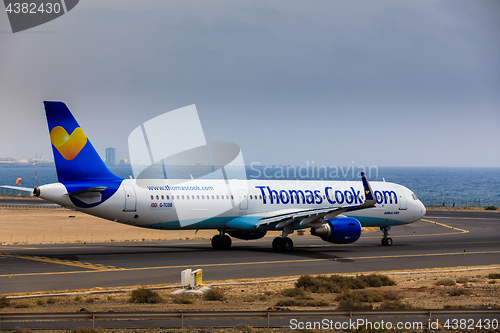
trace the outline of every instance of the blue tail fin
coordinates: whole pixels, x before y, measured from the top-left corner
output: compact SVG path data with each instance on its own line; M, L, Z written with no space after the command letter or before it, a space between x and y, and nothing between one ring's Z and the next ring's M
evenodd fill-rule
M116 180L120 178L111 173L102 160L73 116L68 108L63 102L49 101L44 101L44 104L53 151L54 158L59 182L63 183L68 182L100 180Z

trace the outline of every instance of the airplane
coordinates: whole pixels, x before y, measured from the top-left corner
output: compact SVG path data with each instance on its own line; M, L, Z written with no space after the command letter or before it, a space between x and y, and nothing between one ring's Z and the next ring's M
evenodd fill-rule
M246 240L261 239L269 230L279 230L282 234L272 240L272 248L276 251L292 251L293 242L289 235L300 229L310 229L310 233L326 242L337 244L355 243L361 237L362 227L379 227L383 234L381 241L382 246L391 246L393 242L389 235L389 228L419 221L426 213L425 207L412 191L401 185L389 182L368 182L365 174L361 172L361 181L244 180L198 179L123 179L113 174L106 166L65 103L58 101L45 101L44 105L58 179L58 183L48 184L33 188L21 188L32 191L33 195L62 206L113 221L145 228L169 230L186 230L215 229L219 232L210 239L213 249L230 249L232 242L231 237Z

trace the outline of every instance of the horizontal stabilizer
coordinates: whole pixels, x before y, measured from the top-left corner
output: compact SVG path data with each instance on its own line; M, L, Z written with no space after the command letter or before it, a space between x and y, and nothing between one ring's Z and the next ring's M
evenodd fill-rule
M13 186L4 185L0 186L0 187L7 188L15 190L25 191L29 192L33 192L34 190L34 188L29 188L25 187Z

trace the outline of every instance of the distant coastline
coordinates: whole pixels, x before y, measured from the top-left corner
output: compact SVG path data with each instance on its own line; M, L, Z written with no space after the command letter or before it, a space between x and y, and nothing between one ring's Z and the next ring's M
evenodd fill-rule
M32 165L37 164L40 166L49 166L54 165L54 163L53 159L30 158L20 158L4 157L0 157L0 166L4 166L8 167L10 166L15 167Z
M412 190L415 194L426 206L451 207L476 207L493 206L500 207L500 168L482 167L378 167L378 173L372 173L369 177L370 181L384 181L391 182L405 186ZM293 172L287 173L287 167L263 165L259 166L247 166L240 178L236 175L230 179L246 179L253 181L266 180L292 180L359 181L356 172L353 176L352 169L345 173L340 171L331 177L331 173L324 174L317 166L306 168L297 167L298 172L295 178ZM59 181L54 163L44 164L39 163L37 168L33 162L17 164L12 163L0 163L0 185L15 185L18 178L22 178L22 186L30 188ZM196 166L184 166L186 167L171 168L168 175L170 179L190 179L191 174L197 179L200 167ZM109 167L111 172L122 178L128 179L134 176L131 165L114 165ZM16 195L19 191L0 188L0 194L11 195ZM30 194L23 191L22 195Z
M35 162L0 162L0 167L20 167L31 166L35 164ZM38 162L38 166L52 166L55 164L52 162Z

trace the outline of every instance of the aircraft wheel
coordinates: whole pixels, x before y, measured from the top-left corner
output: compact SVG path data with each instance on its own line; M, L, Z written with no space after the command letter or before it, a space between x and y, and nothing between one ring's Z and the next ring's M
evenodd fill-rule
M213 248L216 249L220 249L222 244L222 236L218 235L214 235L212 238L211 243Z
M393 242L392 240L393 239L389 237L389 238L386 239L386 244L384 245L391 246Z
M292 250L293 248L293 242L290 238L286 237L285 239L284 237L280 243L280 247L282 251L288 252Z
M231 238L227 235L222 235L220 241L221 247L219 248L225 249L229 249L231 246L232 242Z
M382 238L381 240L381 244L384 246L388 245L387 244L387 238Z
M280 251L279 245L281 241L281 237L277 237L275 238L274 238L272 243L272 247L274 251Z

